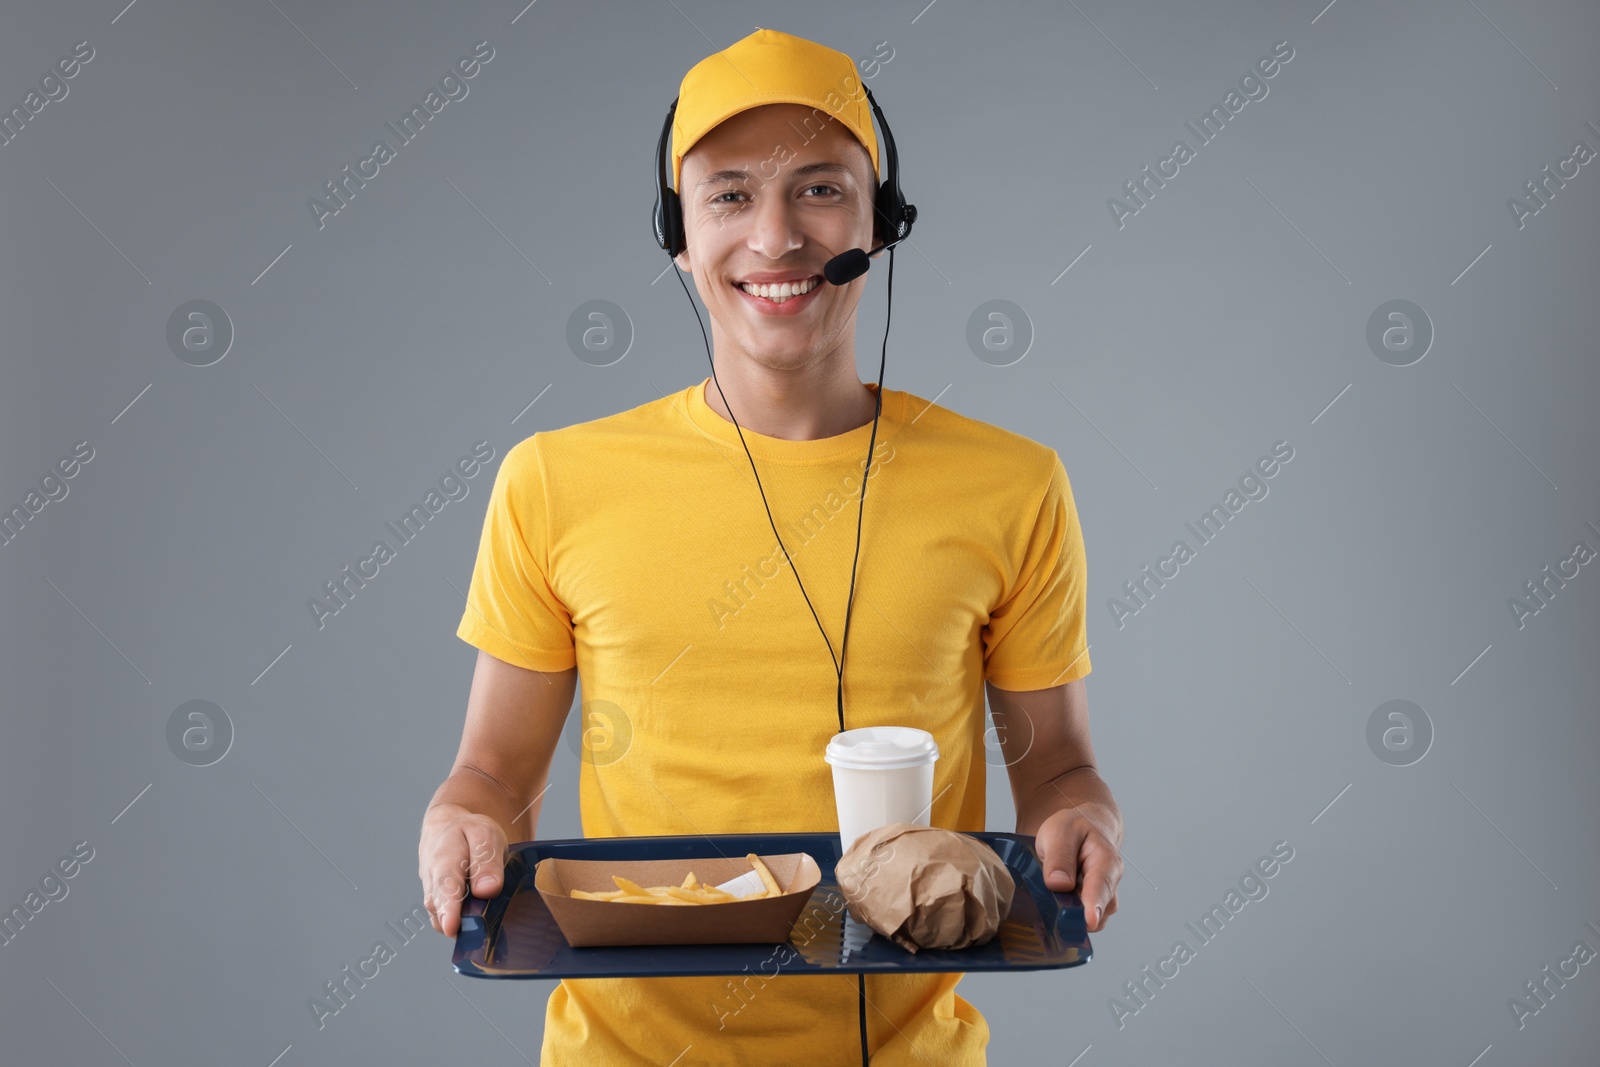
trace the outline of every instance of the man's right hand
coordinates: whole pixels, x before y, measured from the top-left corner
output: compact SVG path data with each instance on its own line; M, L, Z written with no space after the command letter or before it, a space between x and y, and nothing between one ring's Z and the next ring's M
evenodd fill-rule
M504 828L490 816L470 812L456 804L439 804L430 809L425 819L419 845L419 873L425 893L424 902L435 930L453 938L459 930L462 905L468 891L480 899L496 896L502 887L508 842Z
M515 666L480 650L474 672L460 749L449 777L436 791L424 817L419 846L419 875L434 928L452 938L459 932L462 906L468 891L478 898L490 898L502 890L509 834L520 840L534 840L553 755L577 688L577 667L550 674Z

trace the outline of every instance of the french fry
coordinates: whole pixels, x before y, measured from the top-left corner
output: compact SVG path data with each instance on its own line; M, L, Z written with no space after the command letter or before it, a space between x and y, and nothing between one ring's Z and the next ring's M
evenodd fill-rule
M710 903L708 898L682 886L669 887L668 893L670 898L687 902L693 904Z
M672 898L696 904L702 904L715 903L738 899L731 895L719 891L715 893L709 891L714 887L699 886L692 889L688 889L681 887L672 887L667 891Z
M759 873L766 888L765 896L771 897L782 896L782 891L770 871L754 852L747 854L747 859Z
M781 895L781 890L771 873L755 853L746 855L761 877L765 887L762 892L740 897L714 886L700 882L692 871L688 872L680 885L644 887L620 875L611 875L618 889L605 891L571 890L569 894L573 898L616 902L681 906L723 903Z

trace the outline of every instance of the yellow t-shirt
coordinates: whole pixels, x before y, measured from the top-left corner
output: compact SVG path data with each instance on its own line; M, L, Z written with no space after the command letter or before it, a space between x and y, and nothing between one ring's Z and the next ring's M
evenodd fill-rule
M585 837L838 831L830 769L821 756L838 726L835 680L856 538L859 498L872 424L818 440L784 440L742 429L774 520L811 603L809 609L770 524L736 428L705 403L709 379L618 414L533 435L510 449L497 473L458 637L508 663L549 673L578 666L584 724L606 731L578 776L581 822ZM1049 689L1088 674L1084 547L1069 482L1055 450L1010 431L955 413L904 391L885 389L866 493L844 677L845 726L908 725L931 731L938 743L931 825L958 830L985 830L984 680L1007 690ZM856 975L561 980L548 999L541 1063L544 1067L805 1062L811 1066L859 1064ZM961 973L867 976L869 1045L876 1065L982 1065L990 1032L982 1015L954 991Z

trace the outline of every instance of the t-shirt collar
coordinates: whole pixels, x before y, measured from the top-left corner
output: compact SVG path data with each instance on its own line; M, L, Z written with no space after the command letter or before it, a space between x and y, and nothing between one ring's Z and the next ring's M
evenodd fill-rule
M864 460L873 429L871 420L842 434L811 440L791 440L759 434L742 423L738 427L709 406L705 399L705 390L717 388L709 376L688 387L680 396L679 402L693 424L709 437L742 453L745 445L757 461L801 464L828 462L853 456ZM906 392L884 388L876 440L881 445L903 421ZM870 391L877 391L877 383L865 383ZM744 447L739 441L742 432Z

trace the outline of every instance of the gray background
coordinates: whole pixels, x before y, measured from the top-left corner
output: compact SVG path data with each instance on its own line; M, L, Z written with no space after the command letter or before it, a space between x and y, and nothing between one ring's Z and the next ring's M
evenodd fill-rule
M923 216L899 260L887 383L1052 445L1071 476L1088 549L1094 745L1128 822L1121 903L1086 968L963 980L993 1029L992 1063L1592 1064L1600 964L1591 964L1520 1030L1506 1002L1600 924L1595 836L1597 567L1588 565L1520 629L1506 602L1600 524L1595 421L1600 162L1591 162L1520 230L1506 201L1600 126L1594 5L1476 0L1398 4L878 4L860 12L765 4L227 4L9 3L0 21L0 105L9 110L81 39L96 55L0 154L4 376L0 396L0 504L9 510L81 439L96 455L0 554L5 728L0 750L0 905L9 910L80 840L95 856L0 954L0 1058L7 1063L296 1064L537 1060L547 984L459 978L437 933L409 943L320 1031L306 1003L419 903L417 824L456 750L475 651L454 637L497 459L532 432L625 410L707 375L698 328L647 229L652 148L685 69L762 25L864 56L893 52L868 78L899 139L906 192ZM481 439L498 458L322 630L305 605ZM1296 450L1269 488L1121 629L1106 604L1280 439ZM495 51L470 86L320 231L307 204L482 39ZM1283 39L1295 55L1212 143L1120 230L1106 204ZM1278 840L1296 851L1269 887L1120 1029L1107 1002L1177 941ZM221 361L195 368L168 349L167 318L195 298L221 305L237 333ZM1419 304L1436 334L1424 359L1397 368L1367 346L1368 317L1394 298ZM236 734L220 763L186 766L166 740L173 710L196 698L220 706ZM1417 703L1435 733L1425 760L1393 767L1368 748L1367 720L1394 698ZM625 358L597 368L567 347L568 316L595 298L621 306L634 334ZM1024 359L984 361L965 342L969 315L993 298L1019 305L1035 337ZM540 836L578 836L574 760L560 750ZM858 341L863 378L875 379L888 256L871 272ZM990 770L989 828L1014 826L1004 772Z

